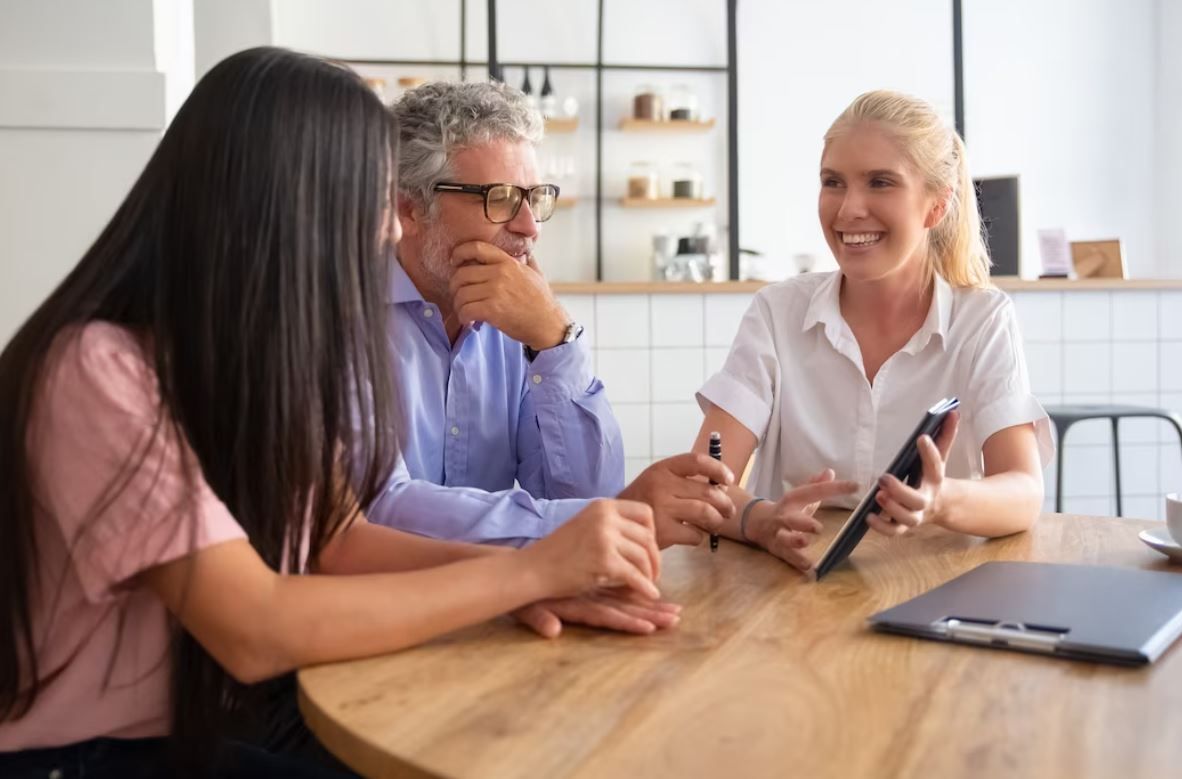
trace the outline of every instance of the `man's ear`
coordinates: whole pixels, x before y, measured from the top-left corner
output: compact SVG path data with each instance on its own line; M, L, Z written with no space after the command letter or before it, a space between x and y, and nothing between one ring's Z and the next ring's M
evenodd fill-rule
M937 226L943 219L948 209L952 194L950 190L944 189L937 197L925 217L924 224L924 228L931 229Z
M422 233L427 214L427 208L413 196L400 192L397 201L397 215L401 225L403 235L413 237Z

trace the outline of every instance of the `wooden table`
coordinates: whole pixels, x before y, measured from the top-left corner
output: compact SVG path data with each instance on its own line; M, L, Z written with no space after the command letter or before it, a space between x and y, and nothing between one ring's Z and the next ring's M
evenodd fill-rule
M633 637L569 628L560 639L546 642L505 620L461 631L428 645L388 656L306 669L299 674L301 708L310 727L330 750L364 775L475 777L948 777L1160 777L1182 776L1182 648L1174 646L1152 667L1131 669L878 634L867 629L865 618L989 560L1080 562L1182 572L1135 538L1150 522L1046 514L1031 532L989 542L929 528L899 540L868 534L848 565L811 584L768 555L725 541L715 556L703 548L666 550L661 585L666 596L686 606L680 627L651 637ZM825 518L831 536L842 517Z

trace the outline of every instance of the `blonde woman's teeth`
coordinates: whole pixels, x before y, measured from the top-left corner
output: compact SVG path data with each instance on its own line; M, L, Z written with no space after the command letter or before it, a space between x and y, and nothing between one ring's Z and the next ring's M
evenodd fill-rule
M872 233L840 233L842 242L847 245L862 246L871 245L878 242L882 237L884 233L878 232Z

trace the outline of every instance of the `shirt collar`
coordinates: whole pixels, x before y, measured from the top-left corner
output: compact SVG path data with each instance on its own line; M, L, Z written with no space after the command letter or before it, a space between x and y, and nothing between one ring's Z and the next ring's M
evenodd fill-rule
M802 332L808 331L819 323L827 327L841 325L839 298L842 274L839 270L829 274L827 279L816 287L806 310L802 326Z
M947 342L953 294L950 286L939 273L934 273L934 295L928 314L922 326L903 349L907 353L915 354L925 348L933 336L939 335L942 349Z
M936 272L933 299L926 318L920 328L902 350L914 355L926 347L933 335L940 335L941 346L946 345L951 312L953 294L950 285ZM802 323L802 333L820 324L824 325L827 333L839 333L844 324L840 310L840 293L842 274L838 271L833 273L814 290Z
M387 296L386 302L396 304L405 303L424 302L424 299L404 269L396 255L390 255L390 272Z
M422 304L434 306L428 303L419 291L407 273L396 255L391 255L389 279L386 302L390 304ZM471 326L471 330L480 331L483 326L484 322L476 322Z

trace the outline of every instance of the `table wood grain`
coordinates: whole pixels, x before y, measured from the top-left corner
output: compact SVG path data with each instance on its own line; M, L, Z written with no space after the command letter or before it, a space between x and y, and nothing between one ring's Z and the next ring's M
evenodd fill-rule
M1174 645L1154 666L1130 669L873 633L865 618L993 559L1101 564L1182 572L1135 537L1150 521L1046 514L1032 531L991 542L928 528L896 540L870 533L847 564L814 584L765 554L725 540L714 556L704 547L666 550L661 590L686 608L678 629L640 638L569 627L558 640L543 640L506 620L480 625L398 654L304 669L299 674L301 709L311 729L339 758L366 776L521 777L950 777L1161 777L1182 775L1182 649ZM825 537L831 536L844 517L829 515Z

